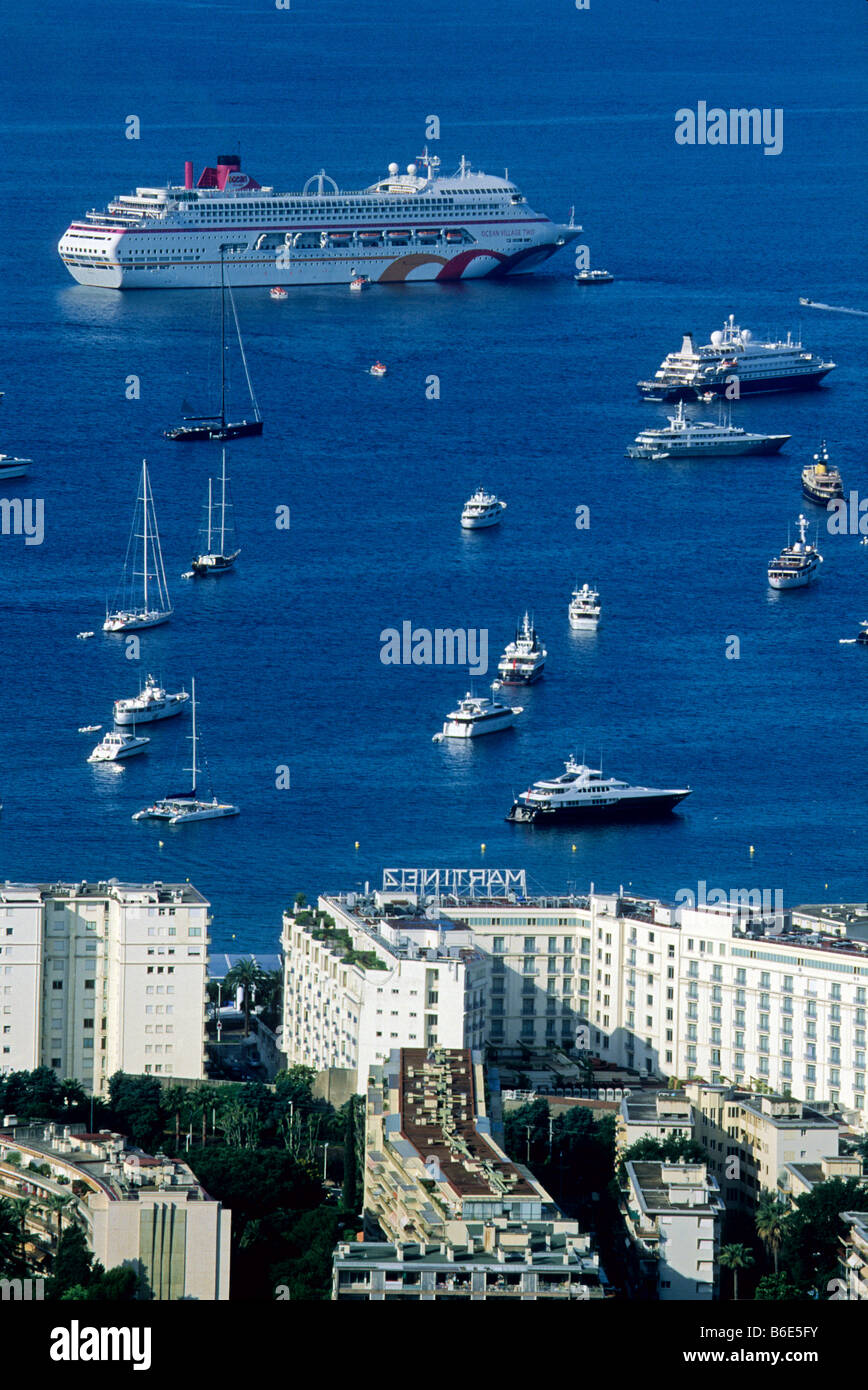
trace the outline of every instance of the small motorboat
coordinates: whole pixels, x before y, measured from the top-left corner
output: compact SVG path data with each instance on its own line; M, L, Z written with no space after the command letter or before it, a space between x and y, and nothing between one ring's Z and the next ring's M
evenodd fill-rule
M385 376L387 369L384 363L377 361L370 368L370 374L379 377Z
M78 728L78 732L82 734L87 734L101 730L103 726L100 724L91 724L93 725L81 726Z
M351 291L360 292L370 287L371 281L369 276L363 274L355 276L351 279L349 287Z
M86 640L95 636L95 631L81 631L77 633L77 640Z
M574 277L576 283L581 285L600 284L613 282L614 276L607 271L602 269L594 270L587 269L577 273Z
M275 286L270 289L270 297L275 300L282 300L288 298L288 293L286 289L281 286Z
M698 394L698 399L705 404L709 404L715 400L715 393L709 391Z

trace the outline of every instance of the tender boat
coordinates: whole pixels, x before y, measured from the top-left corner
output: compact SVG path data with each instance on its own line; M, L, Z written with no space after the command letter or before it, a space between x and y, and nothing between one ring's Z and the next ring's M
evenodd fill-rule
M844 497L844 488L840 473L837 469L831 468L825 440L822 440L818 453L813 456L813 462L802 470L801 478L803 495L810 501L825 507L829 501Z
M269 292L271 298L275 300L282 300L288 298L288 292L284 287L278 286L273 286Z
M540 640L527 611L522 621L516 630L515 639L508 644L498 665L498 672L503 685L526 685L536 682L543 674L547 653Z
M144 752L151 739L143 737L117 730L107 731L101 741L93 750L87 759L89 762L118 761L139 753Z
M192 684L192 778L191 791L171 794L132 815L132 819L138 821L148 819L166 820L171 824L185 824L189 822L234 816L240 813L237 805L219 802L212 792L211 800L206 800L197 795L197 740L195 686L195 679Z
M646 429L640 432L633 445L628 448L626 456L630 458L660 460L669 458L755 454L770 454L778 451L791 436L750 433L728 422L694 421L684 415L684 402L679 400L675 415L668 417L668 428Z
M835 364L807 351L789 333L785 342L755 342L750 331L735 324L734 315L730 315L723 329L712 333L708 344L697 347L691 333L685 333L680 350L666 356L652 379L638 382L639 390L649 399L693 399L710 391L716 395L726 394L730 378L738 377L739 397L752 393L800 390L817 387L825 376L835 368Z
M501 704L486 697L476 697L469 691L459 703L458 707L448 715L441 732L433 735L433 741L438 742L448 738L472 738L506 729L512 726L524 708ZM499 688L499 681L492 684L492 690Z
M138 495L124 572L114 611L106 614L103 631L118 632L152 627L167 622L173 613L167 587L160 543L149 480L147 462L142 462L141 489Z
M570 625L574 630L596 630L600 620L601 610L598 591L589 587L586 582L581 588L575 587L571 597L568 613Z
M369 288L372 283L370 276L364 274L354 276L351 280L349 287L352 292L360 292Z
M134 725L161 720L179 715L185 708L190 697L185 690L170 694L152 675L148 674L144 687L136 697L115 700L113 708L114 723L119 726Z
M480 486L465 503L461 516L460 523L463 529L477 529L489 527L499 524L507 504L497 498L495 494L489 494Z
M565 762L565 772L557 778L538 781L516 799L506 819L514 822L529 823L628 821L647 819L672 811L674 807L691 793L689 789L666 789L635 786L603 775L601 771L571 758Z
M610 283L614 280L614 276L607 271L602 269L594 270L586 269L574 275L574 279L577 284L584 285Z
M814 546L806 542L807 519L801 514L797 522L800 537L799 541L785 547L777 557L773 558L768 567L768 583L775 590L790 589L811 584L816 577L823 558Z
M77 731L82 734L87 733L98 732L103 726L100 724L93 724L86 726L80 726Z
M26 475L33 460L25 458L19 458L0 453L0 482L7 479Z
M91 630L85 630L87 631L82 631L76 634L77 640L86 640L95 636L95 632Z
M378 377L382 377L386 375L387 369L385 365L378 361L377 361L370 367L370 374Z

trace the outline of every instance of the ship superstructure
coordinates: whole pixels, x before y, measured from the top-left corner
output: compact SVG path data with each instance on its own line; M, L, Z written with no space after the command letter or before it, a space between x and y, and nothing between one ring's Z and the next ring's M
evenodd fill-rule
M454 175L440 174L440 159L425 152L402 173L394 162L385 177L365 189L344 192L323 170L308 180L300 192L281 193L242 172L239 155L223 155L194 182L193 164L187 160L183 185L140 187L73 222L58 243L60 257L78 283L117 289L196 288L220 285L221 259L232 286L346 284L366 274L374 282L458 279L528 272L581 233L579 225L561 225L534 211L514 182L476 170L463 158Z

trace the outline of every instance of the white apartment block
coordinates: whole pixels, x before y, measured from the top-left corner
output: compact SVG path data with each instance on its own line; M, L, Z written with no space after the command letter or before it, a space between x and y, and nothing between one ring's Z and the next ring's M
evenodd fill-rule
M661 1300L709 1301L715 1296L721 1221L724 1210L716 1179L708 1175L705 1164L630 1162L626 1164L626 1186L621 1207L642 1275L652 1284L651 1293Z
M846 1298L851 1301L868 1301L868 1210L843 1212L840 1217L845 1233L840 1237L842 1247L839 1264L843 1285L846 1290Z
M320 1072L335 1067L353 1072L355 1091L365 1093L371 1067L383 1063L397 1046L479 1048L484 1042L486 957L475 948L470 933L449 921L384 911L349 895L319 898L319 907L335 920L334 933L284 917L282 939L284 955L284 1008L281 1048L289 1064L305 1064Z
M100 883L0 885L0 1073L51 1066L61 1078L75 1078L90 1092L103 1094L114 1071L198 1079L204 1076L205 1021L204 1014L207 968L209 903L192 885L131 885L112 880Z
M784 925L767 926L742 907L675 908L654 900L591 893L590 897L515 900L439 899L439 911L471 929L473 942L490 958L486 1037L494 1045L570 1046L579 1024L590 1028L590 1052L648 1075L771 1090L844 1108L861 1128L868 1124L866 1046L868 1027L868 944L859 939Z
M82 1125L64 1126L53 1123L14 1125L0 1133L0 1197L26 1200L24 1211L28 1259L42 1269L49 1269L57 1241L58 1221L48 1203L61 1195L70 1201L62 1221L78 1224L94 1257L107 1269L122 1265L137 1269L153 1299L227 1300L229 1295L231 1213L205 1192L186 1163L162 1155L155 1157L127 1147L124 1137L109 1132L87 1133Z

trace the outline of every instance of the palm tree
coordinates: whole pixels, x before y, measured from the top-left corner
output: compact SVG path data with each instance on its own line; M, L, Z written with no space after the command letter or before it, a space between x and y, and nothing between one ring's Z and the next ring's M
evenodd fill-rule
M20 1242L20 1218L15 1199L0 1197L0 1278L18 1274L20 1266L19 1246Z
M224 981L224 987L228 993L238 989L242 989L243 1007L245 1022L245 1037L249 1037L250 1012L256 989L263 979L264 973L261 968L251 956L240 960L229 970Z
M721 1266L732 1269L733 1275L734 1289L733 1300L738 1301L738 1270L750 1268L754 1263L754 1256L744 1244L731 1244L720 1248L718 1259Z
M50 1193L43 1200L43 1207L48 1213L55 1212L57 1216L57 1234L59 1242L63 1227L63 1215L74 1199L71 1195L65 1195L57 1193Z
M786 1229L786 1214L777 1198L768 1193L761 1201L756 1214L756 1230L766 1249L772 1253L774 1261L774 1271L777 1276L778 1270L779 1253Z

